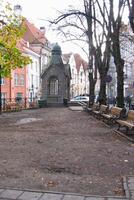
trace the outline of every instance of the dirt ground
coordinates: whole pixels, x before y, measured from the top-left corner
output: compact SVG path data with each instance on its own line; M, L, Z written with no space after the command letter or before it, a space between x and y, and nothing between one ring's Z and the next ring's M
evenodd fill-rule
M73 111L68 108L45 108L11 113L5 113L0 116L0 187L12 187L12 188L48 190L53 191L100 195L120 195L124 195L122 181L123 176L130 175L134 175L134 144L115 134L111 129L107 127L101 122L91 116L87 113L82 111Z

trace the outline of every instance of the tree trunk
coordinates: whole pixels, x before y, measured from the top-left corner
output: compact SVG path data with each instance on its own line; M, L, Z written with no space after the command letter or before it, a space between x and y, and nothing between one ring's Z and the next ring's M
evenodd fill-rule
M115 20L114 11L114 2L110 0L109 0L110 6L111 26L112 24L111 28L112 32L111 30L112 49L112 54L114 58L114 62L116 67L117 77L117 106L123 108L124 106L124 74L123 69L124 71L124 61L121 56L120 39L120 31L122 24L122 19L121 10L123 9L125 1L119 1L117 14L117 18Z
M99 103L102 104L106 105L106 75L104 74L100 74L100 86L99 99Z
M93 105L95 96L95 86L96 82L93 77L93 74L91 73L89 73L89 92L90 96L89 99L90 97L89 102L89 107Z
M121 57L119 42L119 39L117 43L116 40L117 42L117 38L116 38L113 43L113 50L114 62L116 66L117 78L117 105L118 107L122 107L123 109L124 105L124 61Z
M133 32L134 34L134 1L132 0L128 0L129 16L129 21Z
M124 105L124 74L123 70L124 66L124 62L122 61L121 61L117 64L116 69L117 67L117 105L118 107L122 107L123 109Z

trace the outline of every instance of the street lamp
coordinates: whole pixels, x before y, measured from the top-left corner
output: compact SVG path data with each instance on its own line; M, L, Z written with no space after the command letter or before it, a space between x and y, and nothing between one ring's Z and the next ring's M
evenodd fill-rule
M93 101L92 89L91 84L93 77L93 68L91 67L90 66L88 70L89 76L89 107L92 105Z
M30 95L30 101L33 101L34 95L34 86L35 85L31 84L31 88L29 89Z
M89 73L90 76L93 72L93 69L90 67L88 71Z

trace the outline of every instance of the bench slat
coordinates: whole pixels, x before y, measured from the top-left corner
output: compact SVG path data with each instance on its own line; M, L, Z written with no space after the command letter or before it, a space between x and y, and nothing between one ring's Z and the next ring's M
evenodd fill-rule
M118 131L121 127L125 127L126 129L126 134L130 129L131 131L134 127L134 110L129 110L127 114L127 118L124 120L116 120L116 121L118 125Z
M104 122L106 119L106 123L110 124L114 124L116 121L114 120L120 119L123 111L123 108L112 106L114 107L110 107L112 108L110 109L108 114L104 114L106 113L102 114L103 120Z

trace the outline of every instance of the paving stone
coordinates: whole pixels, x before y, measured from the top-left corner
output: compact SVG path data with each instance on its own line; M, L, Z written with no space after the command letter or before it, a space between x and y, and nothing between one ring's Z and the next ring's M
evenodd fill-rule
M23 192L24 191L14 190L6 189L8 190L4 190L4 191L0 193L0 198L6 198L15 199L20 196Z
M134 177L128 177L128 182L130 183L134 183Z
M63 199L63 195L61 194L54 194L46 193L39 199L42 200L62 200Z
M0 193L4 191L4 189L0 189Z
M132 191L131 194L131 199L134 200L134 191Z
M63 199L64 200L84 200L84 197L83 196L69 195L65 195Z
M3 199L0 198L0 200L10 200L12 199L7 199L3 198L5 199L1 198Z
M0 200L18 200L16 199L11 199L7 198L9 199L5 198L3 198L1 199L0 197Z
M83 111L83 110L82 106L70 106L69 108L73 111Z
M112 197L113 198L109 197L111 198L107 198L107 200L128 200L125 198L118 198L114 197L116 198Z
M129 183L128 186L129 190L134 190L134 183Z
M43 194L44 193L30 192L24 192L21 196L20 195L18 199L21 200L38 200Z
M104 198L100 197L87 197L83 200L104 200Z

